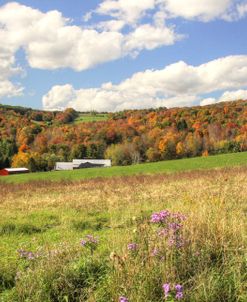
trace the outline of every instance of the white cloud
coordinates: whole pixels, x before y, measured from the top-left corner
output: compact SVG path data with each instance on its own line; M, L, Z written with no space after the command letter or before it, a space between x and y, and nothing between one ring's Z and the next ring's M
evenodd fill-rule
M218 100L221 102L225 101L223 102L238 100L247 100L247 90L239 90L235 91L228 91L224 92L220 99Z
M124 22L120 20L111 20L99 23L97 27L104 31L91 28L83 28L78 26L72 25L69 19L64 18L60 12L56 11L52 11L45 13L17 3L9 3L0 8L0 24L3 28L1 33L9 38L4 43L11 48L12 56L21 46L25 51L29 65L33 68L46 69L51 69L64 68L68 67L78 71L86 70L102 63L118 59L127 55L137 54L143 49L152 49L164 45L169 45L173 44L179 39L174 30L169 28L164 25L161 27L155 27L148 24L140 26L133 31L124 34L119 31L124 27ZM123 7L129 7L131 12L137 5L131 5L132 1L124 0ZM145 8L151 0L145 0L141 6Z
M36 9L14 2L10 2L5 5L0 7L0 40L5 42L0 44L0 78L2 81L2 85L6 85L7 96L16 95L20 94L20 88L11 83L10 79L12 75L20 70L15 65L15 54L19 49L23 49L26 55L27 61L32 68L51 70L61 68L71 68L77 71L85 70L100 64L118 59L129 55L134 56L138 55L141 50L145 49L149 50L164 45L169 45L175 43L180 37L176 35L175 31L163 25L162 27L154 27L150 25L144 25L124 33L120 33L125 25L125 21L121 20L110 20L99 23L95 28L89 28L72 25L72 21L66 18L58 11L51 11L44 13ZM143 0L141 4L135 5L132 1L125 0L120 3L126 13L131 13L133 21L139 13L134 10L140 11L147 8L154 0ZM106 9L107 6L105 2L101 9ZM90 19L90 12L86 19ZM149 36L145 35L145 29ZM4 96L4 92L0 95Z
M132 77L125 80L116 86L111 83L106 83L98 88L76 90L69 86L72 91L72 97L68 100L67 95L63 98L59 91L67 91L65 86L56 86L57 95L52 93L54 88L46 95L43 98L44 109L50 109L65 107L73 107L78 110L87 111L85 110L114 111L133 108L139 108L158 107L162 106L171 107L185 105L191 105L203 95L219 91L239 88L247 86L247 56L229 56L197 66L193 66L189 65L184 62L179 62L169 65L163 69L159 70L148 70L134 74ZM202 101L202 105L215 101L212 99L207 99ZM230 97L226 93L225 98ZM234 97L238 97L235 93Z
M1 43L0 46L0 98L5 97L9 97L18 96L22 95L23 87L20 86L11 82L11 78L14 76L22 73L22 69L18 66L15 65L14 48L11 44L9 45L5 45L5 43ZM4 32L0 28L0 41L6 41L8 38Z
M146 49L151 50L164 45L172 45L178 40L182 38L182 36L176 35L176 34L172 28L169 28L165 26L159 27L153 26L149 24L145 24L138 27L131 33L126 37L125 49L129 52L134 51L139 51L143 49Z
M207 99L203 99L200 103L200 106L204 106L214 104L218 101L214 98L205 98Z
M95 30L84 29L78 26L69 25L71 21L64 18L60 12L56 11L51 11L47 13L43 13L37 10L15 3L10 3L0 8L0 22L4 27L3 31L7 33L11 44L12 41L14 51L18 50L21 46L24 48L30 66L34 68L47 69L53 69L69 67L79 71L87 69L101 63L117 59L122 56L122 45L123 35L116 32L98 32Z
M247 5L246 0L173 0L144 0L140 1L126 0L104 0L96 10L96 13L107 15L113 18L121 20L125 20L126 24L132 25L138 23L144 15L145 17L148 12L154 13L155 9L163 13L163 19L171 19L179 17L189 20L197 20L206 22L218 19L223 19L227 21L233 21L244 17L247 13Z
M131 24L135 24L142 17L146 14L147 10L154 9L155 7L155 0L143 0L139 1L127 0L106 0L101 3L100 4L96 11L99 14L107 15L121 20L125 20L126 23Z
M88 12L83 21L88 22L91 18L93 13L105 15L106 20L90 26L73 25L73 21L63 16L60 12L55 10L44 13L39 10L14 2L10 2L0 7L0 41L5 41L0 44L0 77L2 89L1 96L12 96L21 94L23 89L12 82L12 77L21 72L21 68L16 66L15 57L18 50L23 49L25 53L28 64L33 68L52 70L60 68L71 68L76 71L82 71L96 66L103 63L129 56L136 57L143 49L150 50L163 46L174 44L184 36L177 34L174 26L168 25L167 20L172 23L172 19L178 17L208 21L219 18L232 21L245 16L247 12L247 0L165 0L144 0L140 1L126 0L106 0L101 2L94 12ZM168 66L167 74L174 73L183 74L189 77L180 83L170 83L169 75L167 81L167 91L173 95L173 84L182 92L191 82L195 83L200 82L197 87L201 85L206 85L206 79L203 83L200 73L204 74L205 78L210 77L210 73L204 72L203 64L199 69L181 62ZM217 83L219 76L213 71L217 81L208 79L209 85L205 89L219 85L224 89L229 86L227 82ZM241 69L238 74L231 74L231 82L243 81L241 74L246 72ZM189 95L197 95L196 88L190 87ZM213 62L212 69L221 62ZM227 63L231 64L230 56ZM159 70L154 73L159 75ZM211 69L209 64L207 70Z
M227 12L231 4L235 1L231 0L193 0L162 0L158 2L163 4L166 11L170 13L172 18L172 16L177 17L181 17L187 19L198 19L204 21L209 21L223 16Z
M239 18L243 18L247 13L247 3L242 3L237 6L237 11Z
M247 100L247 90L245 90L239 89L241 90L229 91L225 91L221 96L219 99L213 98L209 98L203 99L200 103L201 106L203 106L217 103L221 102L225 102L241 100Z
M43 97L43 104L44 108L46 108L50 110L61 110L66 107L70 107L70 102L76 98L76 93L72 85L66 84L68 85L58 86L53 86L46 96Z

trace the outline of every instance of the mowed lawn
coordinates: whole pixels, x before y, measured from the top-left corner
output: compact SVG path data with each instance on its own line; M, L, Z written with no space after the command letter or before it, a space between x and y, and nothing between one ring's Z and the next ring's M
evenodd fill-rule
M144 175L170 173L184 171L219 168L224 167L230 167L242 165L247 165L247 152L240 153L235 153L211 156L207 157L202 157L174 160L165 161L153 163L149 163L127 166L120 166L108 168L99 168L83 169L71 171L55 171L49 172L33 173L22 175L16 175L0 177L0 182L19 183L23 183L31 181L37 181L41 180L50 181L73 180L80 180L101 177L126 176L144 174Z

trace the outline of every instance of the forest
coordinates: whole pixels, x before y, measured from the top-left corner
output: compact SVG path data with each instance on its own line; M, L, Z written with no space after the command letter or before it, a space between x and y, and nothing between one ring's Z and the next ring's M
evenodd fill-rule
M128 165L146 162L219 154L226 153L247 151L247 101L240 100L233 102L224 102L211 105L168 109L164 107L156 109L136 110L129 110L108 114L108 119L104 121L90 122L75 123L76 119L81 113L69 108L62 112L57 111L51 112L19 107L0 105L0 168L9 167L28 167L32 172L39 171L48 171L53 169L56 161L69 161L75 158L111 158L113 165Z

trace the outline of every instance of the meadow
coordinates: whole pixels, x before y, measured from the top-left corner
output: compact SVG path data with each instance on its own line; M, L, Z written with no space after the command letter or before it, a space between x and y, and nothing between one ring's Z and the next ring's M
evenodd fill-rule
M88 179L102 177L116 177L136 175L147 175L167 173L175 173L183 171L211 169L214 168L229 167L241 165L247 165L247 152L242 152L240 153L233 153L204 157L189 158L185 159L164 161L152 163L148 163L125 166L116 166L104 169L100 168L83 169L71 171L42 172L19 175L13 175L6 177L0 177L0 182L19 183L23 183L33 181L50 181L75 180Z
M104 121L108 120L108 114L99 113L93 114L87 113L89 114L83 113L81 113L75 120L74 122L75 124L91 122Z
M58 182L51 182L44 179L38 182L18 183L12 184L0 182L0 211L0 301L60 302L64 301L113 302L160 302L164 301L213 302L243 302L247 301L247 286L246 254L247 240L246 232L247 222L247 191L246 187L247 173L247 166L240 166L216 169L187 171L165 174L140 175L78 180L65 180Z

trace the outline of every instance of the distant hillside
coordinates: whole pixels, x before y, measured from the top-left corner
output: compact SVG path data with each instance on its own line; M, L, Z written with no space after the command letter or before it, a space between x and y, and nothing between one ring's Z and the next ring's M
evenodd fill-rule
M150 162L171 159L223 153L247 151L247 101L236 101L206 106L202 107L198 106L189 108L163 108L143 110L128 110L121 112L107 114L87 113L79 113L72 109L67 109L63 112L49 112L14 106L0 105L0 168L11 165L28 167L33 171L52 169L56 161L66 161L75 158L97 158L108 157L113 160L113 164L122 165L143 162Z

